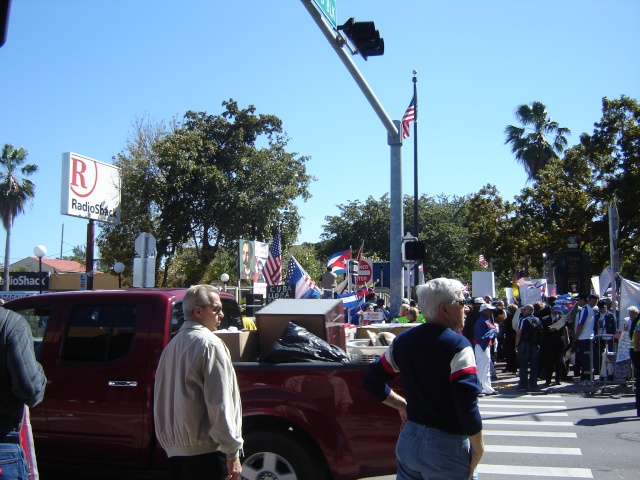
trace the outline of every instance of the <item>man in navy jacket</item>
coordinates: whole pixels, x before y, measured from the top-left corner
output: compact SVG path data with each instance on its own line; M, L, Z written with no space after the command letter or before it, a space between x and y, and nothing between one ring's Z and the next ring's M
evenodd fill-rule
M469 341L459 333L464 323L464 308L463 285L458 281L439 277L417 288L419 306L426 319L426 323L408 330L396 337L384 355L370 366L363 379L363 387L376 399L399 410L404 425L396 447L398 465L397 480L422 478L447 478L453 480L477 479L476 468L484 452L481 417L478 409L477 398L480 392L473 349ZM404 398L388 387L388 382L401 376Z

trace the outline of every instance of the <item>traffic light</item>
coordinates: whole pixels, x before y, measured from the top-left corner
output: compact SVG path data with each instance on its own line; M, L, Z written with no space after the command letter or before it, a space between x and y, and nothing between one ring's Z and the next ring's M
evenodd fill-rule
M349 260L348 265L349 274L356 274L356 276L359 272L359 262L358 262L354 260Z
M423 260L426 256L426 250L425 243L420 241L411 241L404 244L405 261L410 260Z
M343 31L361 55L366 61L368 56L378 56L384 54L384 41L380 36L379 31L375 29L375 25L373 21L356 22L354 18L350 18L346 23L337 27L339 30Z

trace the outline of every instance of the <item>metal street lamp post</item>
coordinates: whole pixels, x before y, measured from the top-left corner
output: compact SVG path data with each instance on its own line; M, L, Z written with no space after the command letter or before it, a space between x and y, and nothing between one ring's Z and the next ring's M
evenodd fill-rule
M43 292L42 273L42 259L47 253L47 248L43 245L37 245L34 249L34 253L39 260L39 278L40 294L44 293Z
M223 273L220 275L220 279L223 283L224 287L224 292L226 292L226 287L230 277L229 276L227 273Z
M121 287L121 275L124 271L125 269L125 265L121 262L116 262L113 267L114 272L118 274L118 280L119 290Z

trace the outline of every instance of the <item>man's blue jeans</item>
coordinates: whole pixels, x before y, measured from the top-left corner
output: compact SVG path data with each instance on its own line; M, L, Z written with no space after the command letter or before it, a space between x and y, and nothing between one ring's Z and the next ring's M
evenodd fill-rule
M433 428L427 427L408 421L400 434L396 448L396 455L398 462L397 480L466 480L469 474L470 464L470 441L466 435L452 434ZM472 479L477 480L477 470Z
M27 463L25 459L24 453L20 445L7 443L0 443L0 478L3 480L29 480L29 471Z

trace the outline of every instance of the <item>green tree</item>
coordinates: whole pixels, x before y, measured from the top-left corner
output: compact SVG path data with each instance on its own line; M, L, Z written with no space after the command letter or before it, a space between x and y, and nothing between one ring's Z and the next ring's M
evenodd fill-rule
M581 160L584 164L585 174L590 177L592 186L589 191L591 198L591 209L595 212L589 224L587 241L591 244L590 255L592 270L597 274L609 263L608 206L616 201L620 219L618 247L622 254L621 274L629 278L640 278L640 244L638 240L640 231L640 212L638 208L638 185L640 185L640 105L637 100L624 95L618 99L611 100L605 97L602 101L602 119L594 125L594 132L590 135L585 133L580 136L580 144L569 151L567 157Z
M543 271L543 253L553 254L566 249L568 236L573 235L579 240L580 248L589 252L591 248L588 232L589 225L598 214L596 206L591 200L593 185L584 160L574 157L568 152L564 161L560 159L551 160L540 172L535 184L522 190L521 194L515 198L516 211L510 222L510 234L505 238L512 239L516 246L516 256L520 258L528 258L528 266L534 267L530 275L541 276Z
M466 199L454 197L452 200L445 196L431 197L423 195L419 199L419 240L425 241L427 257L424 263L424 272L426 277L447 276L462 278L470 271L466 256L467 233L464 224L463 206ZM370 196L365 202L353 201L346 205L338 205L340 215L325 217L326 222L318 249L319 255L325 262L329 255L351 247L353 256L364 239L363 256L383 261L389 261L390 235L390 211L389 196L386 194L378 200ZM405 225L413 225L413 197L404 196L403 207Z
M27 203L35 197L35 185L31 180L24 178L38 171L38 164L24 164L28 154L26 150L22 148L14 149L12 144L4 144L0 158L0 213L6 233L6 240L3 279L5 290L9 290L9 276L11 229L18 214L23 213Z
M467 200L461 197L449 197L442 195L431 197L423 194L418 200L419 224L420 230L418 234L419 240L425 242L426 256L423 266L423 271L426 279L441 277L445 277L461 279L468 278L470 274L469 264L467 256L468 233L465 223L464 207ZM405 195L404 204L405 225L413 225L413 197Z
M150 138L134 139L134 148L143 144L145 148L132 152L130 147L119 159L123 166L132 166L128 172L123 172L123 190L127 190L128 202L141 218L137 223L158 238L158 255L165 255L165 280L173 257L189 249L196 259L184 273L184 285L200 282L222 248L236 248L238 238L251 238L261 241L270 240L276 227L280 226L284 244L297 236L301 220L293 200L310 198L308 186L313 177L307 174L305 163L308 159L286 151L288 139L282 130L281 120L272 115L255 114L255 106L240 110L236 102L230 100L222 103L226 110L220 115L209 115L204 112L189 112L167 132L159 131ZM101 236L101 255L111 255L118 251L123 253L132 248L131 238L126 242L117 234ZM133 238L141 232L133 230ZM121 227L110 231L123 231Z
M86 250L84 246L72 246L72 254L64 256L61 258L65 260L75 261L84 265L86 261Z
M121 224L101 224L97 242L103 264L112 265L121 261L125 266L123 281L127 284L132 275L133 260L136 255L134 248L135 239L143 232L152 233L156 239L156 266L163 269L162 280L157 283L163 286L180 286L166 283L171 263L170 253L176 254L177 248L167 236L161 234L158 228L159 220L159 191L162 185L162 173L157 165L157 157L154 152L154 145L167 135L168 129L163 123L157 123L148 118L136 118L133 125L134 129L127 139L124 148L114 159L114 165L120 168L121 176Z
M293 245L288 248L286 252L283 252L283 281L286 281L286 272L289 261L292 255L315 282L318 283L323 272L326 271L325 262L318 258L318 254L314 245L309 243L305 243L301 245Z
M326 223L323 227L324 231L321 235L318 250L319 257L326 259L334 253L351 248L354 256L364 240L363 256L368 258L375 256L383 261L389 261L390 227L390 209L389 196L386 194L378 200L370 196L364 203L358 200L350 202L346 205L338 205L339 215L325 217Z
M558 154L562 153L567 144L566 136L572 132L567 128L561 127L547 115L546 105L536 100L531 105L525 104L519 105L515 112L516 119L524 126L520 127L509 125L505 128L506 144L510 144L515 157L524 167L530 180L537 178L539 172L552 158L558 158Z
M514 213L515 205L504 201L494 185L487 184L476 193L468 196L465 206L465 225L468 230L468 260L472 267L472 271L478 269L478 257L481 253L491 265L496 275L496 283L510 285L514 271L517 267L519 258L516 252L518 244L527 241L517 235L509 235L509 225Z

